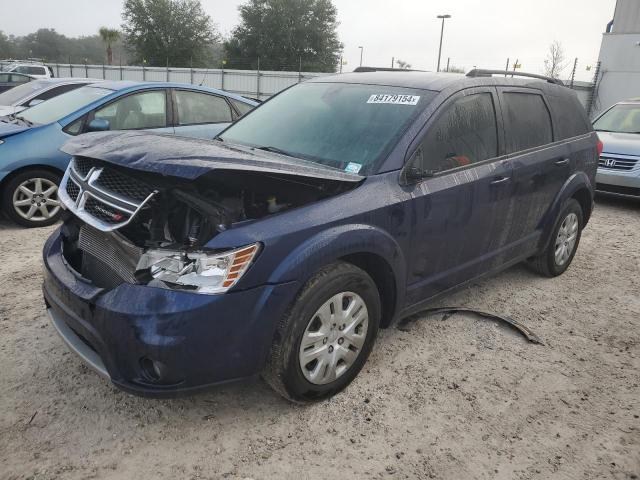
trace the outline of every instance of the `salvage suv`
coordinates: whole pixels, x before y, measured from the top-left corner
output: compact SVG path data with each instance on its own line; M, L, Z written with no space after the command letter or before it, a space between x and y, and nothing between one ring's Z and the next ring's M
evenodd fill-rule
M186 392L260 373L278 392L295 401L313 401L331 396L349 384L363 367L380 328L425 307L426 302L482 276L525 261L547 277L562 274L570 264L592 210L599 141L574 93L549 78L518 79L492 76L493 71L474 71L467 75L376 71L318 78L299 84L272 98L221 133L214 142L138 132L100 132L76 137L62 148L74 157L62 181L60 197L68 212L62 226L51 235L44 248L44 295L51 321L71 349L117 386L132 393L158 395Z

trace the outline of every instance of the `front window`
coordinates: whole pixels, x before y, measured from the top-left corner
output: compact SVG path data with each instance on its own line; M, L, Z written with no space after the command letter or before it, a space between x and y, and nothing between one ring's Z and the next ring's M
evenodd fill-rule
M597 120L594 123L594 129L597 131L640 134L640 104L617 104L605 113Z
M306 83L295 86L262 105L225 131L220 138L225 141L248 146L273 150L335 168L365 175L373 173L378 162L395 144L414 119L435 96L436 92L425 90L385 86L338 83Z
M47 124L59 120L81 108L114 92L111 90L86 86L66 93L34 106L20 113L17 117L35 124Z
M109 122L110 130L150 129L166 127L166 95L165 90L156 90L128 95L111 103L95 112L94 118L99 119L103 119Z

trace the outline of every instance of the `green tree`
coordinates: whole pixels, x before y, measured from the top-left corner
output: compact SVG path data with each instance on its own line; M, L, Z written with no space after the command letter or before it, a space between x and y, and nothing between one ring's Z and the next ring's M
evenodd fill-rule
M400 59L399 58L396 62L398 66L399 69L411 69L412 67L412 65L411 64Z
M125 36L125 43L137 62L145 62L150 65L163 66L165 62L174 67L199 66L207 66L213 61L212 45L219 41L219 37L210 18L203 10L199 0L125 0L123 10L123 22L122 29Z
M14 47L13 43L9 37L2 31L0 31L0 59L5 59L12 58Z
M335 72L338 64L342 45L337 36L337 10L330 0L250 0L245 4L240 6L241 24L234 29L231 38L224 44L228 68L243 68L256 69L260 58L260 68L276 70L296 70L301 66L303 70L326 72Z
M106 27L101 27L99 30L99 34L101 38L106 45L107 61L108 65L112 65L113 61L113 55L112 44L118 40L120 36L120 32L116 29L110 29Z

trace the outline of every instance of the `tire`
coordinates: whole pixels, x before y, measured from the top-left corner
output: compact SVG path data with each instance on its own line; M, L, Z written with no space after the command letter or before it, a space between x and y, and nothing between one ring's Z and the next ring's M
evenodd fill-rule
M278 326L274 338L269 359L262 376L273 389L291 401L302 403L321 400L332 396L344 389L357 375L366 361L375 342L381 318L381 300L375 283L366 272L349 263L337 262L322 268L309 280L292 304ZM343 322L340 326L341 312L348 312ZM300 348L304 338L306 348Z
M547 277L554 277L560 275L565 272L573 260L579 244L584 223L583 211L579 203L574 199L569 199L565 204L560 214L557 219L547 247L540 255L529 260L530 267L535 271ZM570 249L564 249L560 259L556 255L559 242L564 242L566 247L572 235L575 235L575 240L571 245Z
M7 217L14 222L25 227L42 227L51 225L58 221L62 212L57 194L57 188L60 183L60 176L45 170L35 169L21 172L12 178L4 185L2 195L2 208ZM51 192L52 186L55 186L55 191ZM22 202L19 206L16 202ZM44 211L49 212L46 216Z

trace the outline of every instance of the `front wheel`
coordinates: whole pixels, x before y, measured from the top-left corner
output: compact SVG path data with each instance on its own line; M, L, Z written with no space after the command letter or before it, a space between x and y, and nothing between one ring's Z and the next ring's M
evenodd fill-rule
M325 266L312 277L295 300L288 313L278 326L271 351L271 356L262 376L276 391L292 401L303 402L320 400L332 396L346 387L357 375L366 361L375 341L381 317L380 297L376 285L368 274L352 264L340 262Z
M60 176L45 170L28 170L20 173L7 182L3 190L2 207L6 215L17 224L26 227L38 227L51 225L57 221L61 214L61 206L58 196L58 186L60 182Z
M546 276L552 277L562 274L570 265L574 257L578 247L582 230L584 226L582 209L579 203L574 199L570 199L566 204L558 217L550 240L546 250L540 255L529 260L530 266L536 271Z

